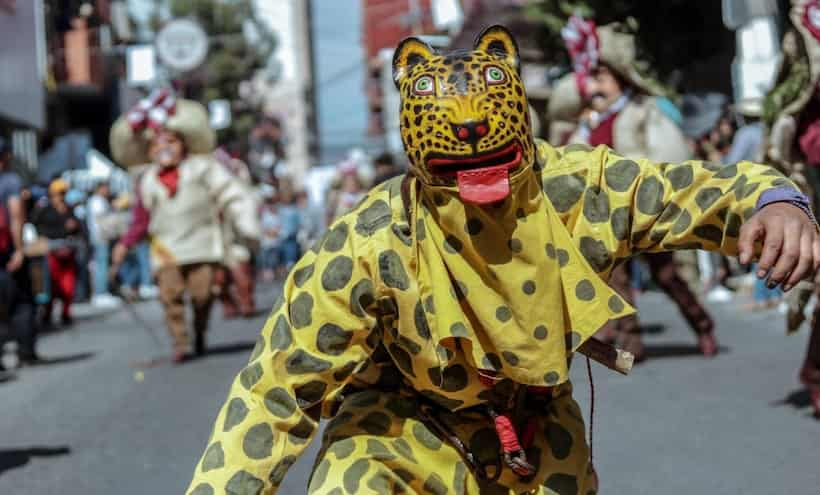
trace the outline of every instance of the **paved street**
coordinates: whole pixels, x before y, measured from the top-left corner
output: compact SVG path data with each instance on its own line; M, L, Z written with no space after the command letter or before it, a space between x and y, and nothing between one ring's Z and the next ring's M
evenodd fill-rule
M814 493L820 485L820 422L810 418L805 395L799 393L796 377L807 337L806 331L791 339L783 336L781 317L773 313L746 313L732 305L713 305L724 354L710 361L697 356L692 337L665 298L651 293L642 298L643 323L664 323L667 329L648 338L654 358L625 379L594 365L595 403L594 453L604 493L663 494L705 493L732 494ZM141 374L135 365L167 352L166 346L158 347L127 313L123 311L78 322L75 328L42 339L42 355L63 362L21 372L17 379L0 385L0 494L174 494L183 492L232 378L246 360L263 320L225 322L217 317L211 334L212 354L179 368L163 362ZM307 475L315 449L291 472L281 493L305 493ZM583 361L577 358L574 369L576 392L584 410L588 411L589 386ZM143 303L138 310L151 325L163 329L158 303ZM272 288L261 294L261 303L269 305L276 294Z

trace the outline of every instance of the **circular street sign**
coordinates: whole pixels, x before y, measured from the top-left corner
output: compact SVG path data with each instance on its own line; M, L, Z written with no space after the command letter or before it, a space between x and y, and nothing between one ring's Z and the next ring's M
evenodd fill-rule
M176 19L164 26L157 36L155 43L158 57L164 65L176 71L185 72L195 69L204 61L208 51L208 36L199 24L189 19Z

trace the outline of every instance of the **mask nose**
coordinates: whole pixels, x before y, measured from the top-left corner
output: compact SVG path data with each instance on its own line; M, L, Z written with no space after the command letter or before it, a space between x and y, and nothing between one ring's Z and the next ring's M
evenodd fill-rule
M457 124L452 124L453 132L457 139L461 141L473 144L477 143L482 138L488 134L489 130L488 124L486 120L481 121L469 121Z

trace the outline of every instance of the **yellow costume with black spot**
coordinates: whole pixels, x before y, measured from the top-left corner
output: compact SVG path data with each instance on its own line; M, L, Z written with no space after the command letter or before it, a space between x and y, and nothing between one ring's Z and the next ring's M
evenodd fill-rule
M595 494L598 482L589 460L583 419L567 376L572 353L607 320L633 311L603 283L614 264L640 252L701 248L735 254L740 224L754 212L758 194L770 187L790 184L768 167L745 163L725 167L697 162L664 165L623 159L604 147L558 149L532 139L514 41L506 30L494 26L480 36L473 51L439 55L412 37L398 46L393 70L402 98L402 134L412 166L409 177L394 179L374 189L355 210L338 220L294 268L246 366L235 381L187 493L192 494L272 494L316 430L319 417L330 418L308 490L312 494L430 493L441 494ZM522 444L535 473L523 478L499 462L500 441L487 410L507 407L516 426L530 425ZM496 480L483 480L474 466L503 466Z

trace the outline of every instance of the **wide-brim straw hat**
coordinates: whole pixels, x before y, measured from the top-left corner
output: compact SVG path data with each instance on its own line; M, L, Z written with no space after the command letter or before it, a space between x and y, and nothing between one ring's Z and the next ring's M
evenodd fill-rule
M810 73L810 84L805 85L799 97L782 109L782 113L789 115L797 114L808 104L815 92L820 76L820 41L812 33L803 21L814 19L817 23L816 27L820 30L820 3L816 0L792 0L792 7L790 13L790 19L793 26L800 36L806 51Z
M657 96L664 96L666 92L658 82L640 72L638 66L636 38L633 34L621 31L621 23L613 23L596 28L599 41L599 60L613 70L626 81L639 90L647 94Z
M188 154L200 154L209 153L214 150L216 141L215 134L210 125L208 113L204 106L197 102L190 100L180 99L176 101L174 113L162 124L163 129L179 134L183 140ZM151 162L148 152L149 143L155 131L148 127L135 131L124 114L113 125L110 134L110 149L115 162L119 165L126 168L146 164Z
M573 122L577 121L584 107L578 88L575 74L570 72L554 83L547 106L547 117L549 121L560 121Z

